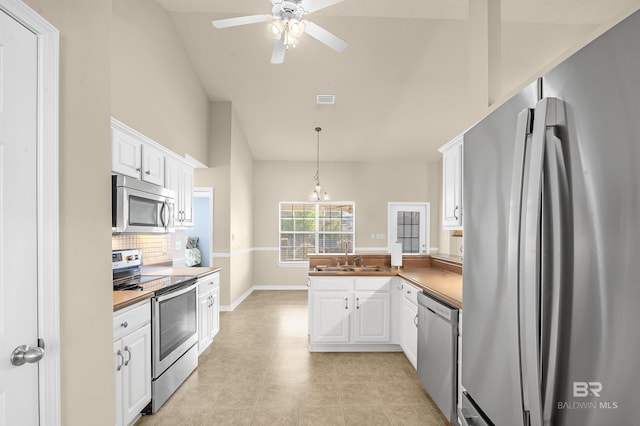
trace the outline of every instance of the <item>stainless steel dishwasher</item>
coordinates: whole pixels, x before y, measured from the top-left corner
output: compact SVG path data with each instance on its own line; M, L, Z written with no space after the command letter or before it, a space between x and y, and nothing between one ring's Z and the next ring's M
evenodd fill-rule
M458 325L458 310L434 299L425 293L418 293L418 337L417 372L420 382L447 419L451 423L457 424L456 409L457 375L457 347Z

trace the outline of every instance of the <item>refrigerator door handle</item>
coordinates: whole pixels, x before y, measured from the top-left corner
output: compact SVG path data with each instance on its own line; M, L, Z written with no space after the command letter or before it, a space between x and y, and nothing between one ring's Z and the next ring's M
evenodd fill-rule
M523 263L520 297L520 344L523 387L523 405L532 425L542 425L541 364L540 308L541 274L541 225L543 175L546 129L559 124L559 113L562 112L560 101L554 98L545 98L537 103L534 114L533 133L528 164L528 177L525 182L526 190L524 203L523 232L521 255Z
M546 254L543 259L542 266L542 276L547 284L542 286L542 319L541 326L542 330L541 345L542 376L541 380L542 390L543 421L545 425L551 425L553 418L558 358L558 347L560 339L559 324L561 300L561 287L565 274L564 266L569 263L565 257L563 236L567 234L568 223L563 219L567 217L567 201L570 196L567 169L563 153L561 140L556 136L556 129L550 126L546 130L546 157L544 195L543 202L544 214L542 222L542 245Z
M526 191L525 178L527 174L528 153L531 140L531 128L533 120L533 110L527 108L518 114L515 139L512 179L509 207L509 222L507 248L507 281L510 285L506 286L508 314L510 320L507 325L509 333L508 341L515 342L513 346L508 348L511 364L508 368L512 371L511 375L513 382L510 389L518 389L522 391L523 385L521 378L521 353L519 344L520 322L520 315L519 306L520 302L521 258L521 241L520 237L523 224L523 195ZM518 397L523 401L523 394Z

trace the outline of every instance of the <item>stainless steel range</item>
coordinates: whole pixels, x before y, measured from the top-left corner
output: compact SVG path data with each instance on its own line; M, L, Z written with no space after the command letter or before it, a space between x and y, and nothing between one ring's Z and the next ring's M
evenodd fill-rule
M125 290L150 290L156 293L151 300L152 312L152 402L144 412L155 413L184 381L198 365L197 341L197 303L196 276L142 276L140 268L143 264L142 249L128 249L126 250L113 250L112 255L113 283L114 291Z

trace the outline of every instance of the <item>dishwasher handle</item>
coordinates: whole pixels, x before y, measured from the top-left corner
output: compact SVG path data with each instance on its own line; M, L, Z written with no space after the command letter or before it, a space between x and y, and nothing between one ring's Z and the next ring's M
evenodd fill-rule
M456 308L452 308L446 305L442 302L436 300L423 292L420 292L417 294L418 298L418 304L429 310L432 313L441 317L448 322L457 322L457 315L454 314L458 311Z

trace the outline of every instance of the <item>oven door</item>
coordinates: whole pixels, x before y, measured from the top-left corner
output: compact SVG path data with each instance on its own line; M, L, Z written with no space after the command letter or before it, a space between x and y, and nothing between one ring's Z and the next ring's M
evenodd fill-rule
M153 340L153 375L154 379L158 377L190 348L197 343L197 304L196 283L153 298L153 316L152 320Z

